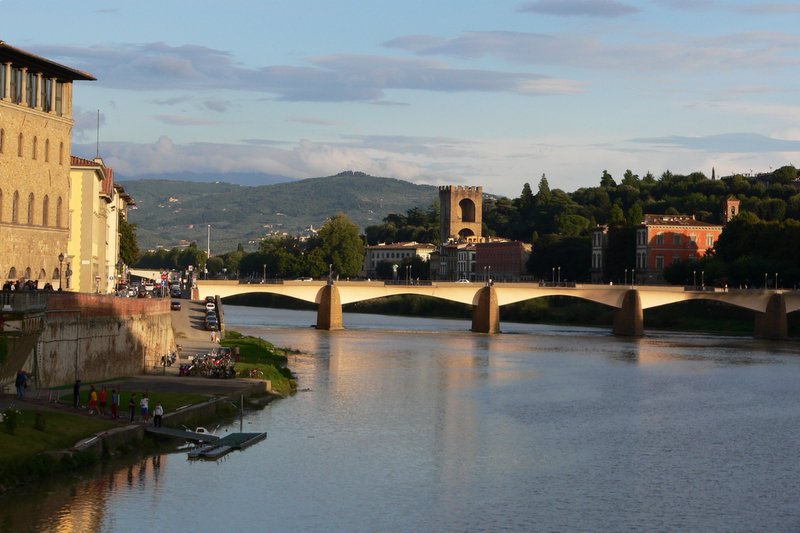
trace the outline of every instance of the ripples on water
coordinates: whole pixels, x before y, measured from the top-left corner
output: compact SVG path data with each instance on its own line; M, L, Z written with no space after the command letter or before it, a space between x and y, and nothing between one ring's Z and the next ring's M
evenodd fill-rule
M313 313L228 306L225 318L233 328L304 352L289 359L305 391L244 418L244 431L269 431L268 440L216 463L189 463L183 454L171 454L132 463L89 479L59 484L48 493L18 499L27 523L42 531L605 531L800 531L799 481L800 373L795 343L767 343L745 338L647 332L644 339L619 339L602 329L503 324L504 334L493 336L468 333L469 322L345 314L346 331L322 332L306 326L316 321ZM226 429L238 432L238 422Z

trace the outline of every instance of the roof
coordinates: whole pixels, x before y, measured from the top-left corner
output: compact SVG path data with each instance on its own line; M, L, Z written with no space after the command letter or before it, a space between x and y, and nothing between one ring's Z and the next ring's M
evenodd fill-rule
M393 243L389 244L384 243L380 243L376 245L367 246L367 249L374 250L383 250L387 249L396 250L402 250L422 248L435 248L435 246L431 244L412 242L401 242L397 243Z
M673 215L665 214L645 214L642 225L649 226L689 227L702 228L722 228L721 224L715 224L696 220L693 215L683 215L677 214Z
M0 39L0 62L9 62L30 68L45 75L71 81L79 80L96 81L96 79L90 74L52 61L23 50L11 46Z

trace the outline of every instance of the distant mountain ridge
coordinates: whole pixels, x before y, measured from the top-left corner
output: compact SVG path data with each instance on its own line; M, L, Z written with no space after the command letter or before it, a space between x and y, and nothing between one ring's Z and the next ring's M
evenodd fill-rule
M318 229L328 218L341 212L346 214L363 230L367 226L381 223L388 214L405 212L414 207L428 207L438 198L438 187L415 184L397 179L376 177L359 172L348 171L332 176L256 186L241 185L222 181L203 182L163 179L119 180L138 205L129 214L129 221L137 225L139 247L145 250L161 246L168 248L179 246L181 241L196 241L201 249L206 249L209 224L212 254L235 250L239 242L252 251L260 239L270 233L300 234L311 227Z
M185 181L205 183L215 183L222 182L241 185L252 186L257 186L299 181L299 179L278 175L255 172L231 172L227 173L184 171L182 172L175 172L152 174L144 174L132 176L117 175L117 179L122 182L128 182L142 180L156 180Z

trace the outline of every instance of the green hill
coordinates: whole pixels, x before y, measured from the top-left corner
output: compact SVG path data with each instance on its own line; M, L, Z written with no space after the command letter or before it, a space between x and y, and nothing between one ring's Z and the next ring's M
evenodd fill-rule
M206 248L207 228L211 224L211 252L233 251L239 243L251 250L264 235L278 233L299 234L311 227L318 229L331 216L343 212L362 228L380 223L387 214L403 213L414 207L428 207L438 198L438 190L435 186L418 185L397 179L373 177L359 172L345 172L338 175L262 186L246 186L220 182L210 183L155 179L123 181L122 185L135 200L138 208L130 211L129 220L136 225L140 248L146 250L161 246L168 248L177 247L182 240L197 241L201 248Z

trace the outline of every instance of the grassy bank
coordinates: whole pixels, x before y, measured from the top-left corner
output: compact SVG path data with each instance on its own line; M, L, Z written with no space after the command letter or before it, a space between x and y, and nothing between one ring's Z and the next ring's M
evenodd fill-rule
M293 352L287 349L275 347L272 343L258 337L244 336L238 332L228 330L220 344L224 346L239 349L240 358L236 365L237 375L249 378L251 370L255 370L255 376L261 379L271 380L273 391L286 396L296 391L297 385L295 377L287 365L288 360L287 355Z

